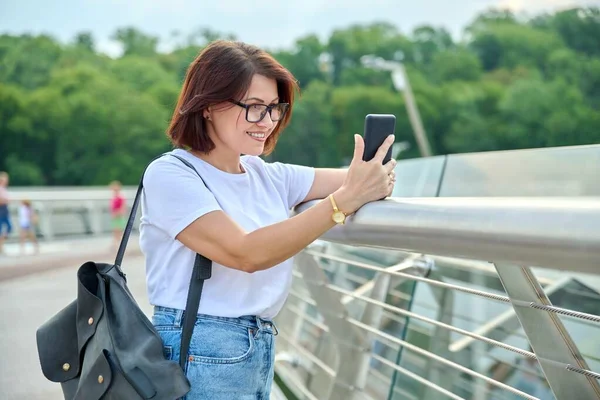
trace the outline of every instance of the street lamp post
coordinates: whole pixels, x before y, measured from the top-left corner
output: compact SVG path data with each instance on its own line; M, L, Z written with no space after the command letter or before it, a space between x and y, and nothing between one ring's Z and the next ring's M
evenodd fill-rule
M418 147L422 156L427 157L433 154L425 131L421 119L408 78L403 64L398 61L391 61L371 55L366 55L360 58L362 63L365 67L380 70L390 71L395 89L403 94L405 102L406 108Z

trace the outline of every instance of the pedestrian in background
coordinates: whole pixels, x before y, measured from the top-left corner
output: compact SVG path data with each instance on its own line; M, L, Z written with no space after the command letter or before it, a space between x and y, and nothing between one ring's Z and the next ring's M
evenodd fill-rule
M9 201L9 197L7 188L9 183L9 177L8 172L0 171L0 254L4 253L3 252L3 246L6 239L12 230L12 226L10 221L10 217L8 207Z
M39 247L36 235L37 214L35 213L30 200L22 200L19 207L19 211L20 243L21 254L25 254L25 245L28 239L33 244L35 253L39 253Z
M111 222L113 233L113 239L112 243L113 251L117 249L125 227L126 222L125 213L126 208L125 199L121 193L121 183L118 181L114 181L109 185L113 193L110 204Z

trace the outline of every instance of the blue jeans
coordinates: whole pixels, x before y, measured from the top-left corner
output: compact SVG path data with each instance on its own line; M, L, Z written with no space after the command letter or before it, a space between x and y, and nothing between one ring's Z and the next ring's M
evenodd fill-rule
M12 224L11 226L10 218L8 214L4 215L0 215L0 238L3 237L7 236L11 233L12 229Z
M272 321L261 319L255 316L245 316L237 318L218 317L199 314L193 331L186 370L186 375L191 385L191 390L183 400L268 400L273 380L275 348L274 335L278 332ZM180 347L183 317L183 310L155 306L152 321L163 341L165 358L179 362Z

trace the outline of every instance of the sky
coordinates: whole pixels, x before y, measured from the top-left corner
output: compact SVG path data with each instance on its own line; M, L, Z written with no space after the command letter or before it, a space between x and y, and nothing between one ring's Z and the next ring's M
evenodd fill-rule
M310 33L315 33L325 40L333 30L357 23L368 23L378 21L390 22L397 26L401 32L408 33L415 27L424 24L446 27L458 40L464 27L469 24L476 14L491 7L503 7L527 15L573 6L600 5L600 0L421 0L408 2L404 0L217 0L210 1L192 0L0 0L0 33L20 34L25 33L48 33L63 42L71 41L77 32L90 31L94 35L97 50L113 55L119 54L119 45L109 38L118 28L133 26L147 33L161 38L160 50L166 50L176 41L198 29L206 27L221 32L235 34L238 39L271 49L278 48L289 48L295 39ZM179 39L171 35L175 30L182 33Z

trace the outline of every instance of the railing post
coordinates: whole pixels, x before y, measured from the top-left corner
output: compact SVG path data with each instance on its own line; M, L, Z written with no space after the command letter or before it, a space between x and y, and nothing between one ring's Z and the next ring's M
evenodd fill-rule
M87 201L85 206L89 217L91 231L93 235L98 235L102 233L101 209L94 201Z
M427 380L436 384L448 390L452 391L452 384L459 375L458 371L449 369L431 359L427 359L426 369L428 372ZM454 294L450 289L444 288L438 288L430 287L438 305L438 310L436 320L448 324L452 324L454 303ZM448 329L444 329L440 327L434 327L431 342L429 346L429 351L443 357L448 358L449 352L448 347L451 337L451 333ZM435 390L429 388L425 388L425 394L424 398L433 400L442 399L447 399L447 396ZM431 275L438 275L438 280L442 280L442 275L435 272Z
M53 209L51 204L41 203L35 205L39 212L39 227L42 234L45 240L50 240L54 238L54 233L52 221L52 215Z
M566 364L579 368L590 369L557 314L547 311L529 307L530 302L545 305L552 305L530 268L503 264L496 264L495 266L502 283L512 303L518 318L538 359L542 370L557 400L563 400L572 399L574 395L579 400L590 400L600 398L600 386L595 378L574 372L566 370Z

